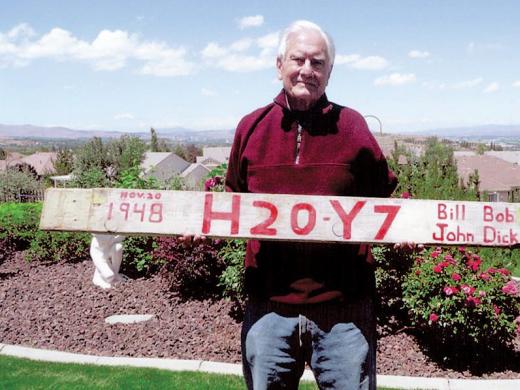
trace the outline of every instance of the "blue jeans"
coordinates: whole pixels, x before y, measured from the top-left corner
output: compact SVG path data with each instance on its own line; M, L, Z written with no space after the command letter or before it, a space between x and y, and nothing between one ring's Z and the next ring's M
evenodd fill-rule
M375 390L376 384L375 352L376 348L375 325L375 317L372 299L367 298L355 303L331 302L308 305L293 305L270 302L251 302L247 305L242 331L242 355L244 375L248 389L260 390L267 389L297 389L306 364L310 365L320 389L365 390Z

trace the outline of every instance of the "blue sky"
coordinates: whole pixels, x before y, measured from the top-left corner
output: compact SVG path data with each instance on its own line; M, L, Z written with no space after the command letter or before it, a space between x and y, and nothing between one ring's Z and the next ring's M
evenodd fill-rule
M295 19L308 19L321 25L335 40L337 56L327 92L330 100L356 109L364 115L375 115L383 121L384 131L395 132L486 124L520 124L520 2L516 1L302 1L124 1L48 1L0 0L0 124L60 125L78 129L97 129L131 131L180 126L196 129L232 129L243 115L270 102L281 88L274 67L278 32Z

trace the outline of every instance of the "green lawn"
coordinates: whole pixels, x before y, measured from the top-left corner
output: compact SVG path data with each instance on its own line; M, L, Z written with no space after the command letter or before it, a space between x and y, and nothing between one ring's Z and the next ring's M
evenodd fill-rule
M520 277L520 263L518 263L514 269L512 271L512 275L516 277Z
M239 376L210 374L195 372L177 372L156 369L127 367L113 367L90 365L50 363L9 357L0 355L0 389L121 389L187 389L191 390L214 389L244 389L243 379ZM318 389L313 384L305 383L299 389Z
M90 365L52 363L9 357L0 355L0 389L115 389L187 389L191 390L214 389L246 389L240 376L211 374L196 372L176 372L165 370L146 368L122 367L113 367ZM312 383L302 383L299 389L317 389L316 385Z

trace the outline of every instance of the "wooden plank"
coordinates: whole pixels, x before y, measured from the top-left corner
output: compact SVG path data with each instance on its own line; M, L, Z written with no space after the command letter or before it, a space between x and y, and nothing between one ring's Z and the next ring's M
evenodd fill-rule
M218 237L253 238L276 240L387 243L411 241L415 243L493 246L513 246L518 244L520 212L520 204L510 203L487 203L483 202L364 198L325 196L220 193L204 192L115 189L48 189L46 194L40 227L45 230L130 234L177 235L188 233Z

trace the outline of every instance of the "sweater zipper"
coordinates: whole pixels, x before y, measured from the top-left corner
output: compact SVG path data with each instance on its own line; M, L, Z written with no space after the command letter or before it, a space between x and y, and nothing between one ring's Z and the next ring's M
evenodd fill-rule
M300 152L302 137L302 132L303 130L300 124L298 123L297 133L296 140L296 151L295 164L297 165L299 164L300 156Z

